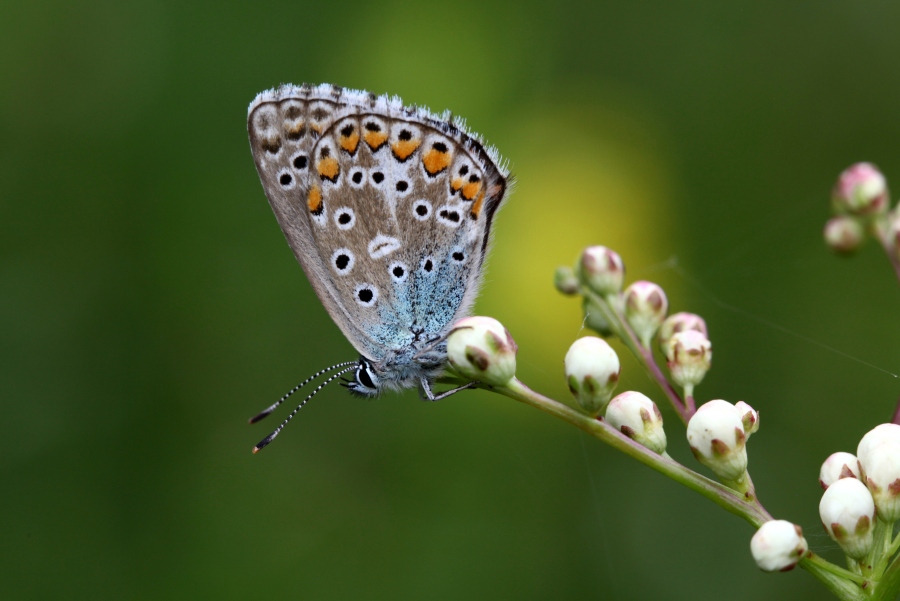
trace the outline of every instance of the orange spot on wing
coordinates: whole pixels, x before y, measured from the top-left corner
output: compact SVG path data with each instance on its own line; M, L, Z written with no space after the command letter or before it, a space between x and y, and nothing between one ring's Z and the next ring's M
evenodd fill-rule
M420 140L399 140L392 144L392 151L395 157L401 161L407 160L412 153L420 146L421 142Z
M341 136L340 144L341 148L347 152L352 155L356 152L359 143L360 137L358 131L354 130L349 136Z
M466 184L462 187L462 197L466 200L473 200L480 191L482 187L482 183L479 181L474 182L470 182Z
M388 140L388 135L381 131L366 131L364 135L364 140L371 149L372 151L376 151Z
M296 121L298 122L290 123L285 125L285 129L287 137L292 140L297 140L301 138L305 135L306 131L306 124L303 120Z
M333 182L335 182L340 172L340 168L337 159L331 157L322 159L318 162L317 169L319 174L322 179L327 179Z
M423 163L426 170L432 176L437 174L447 168L450 163L450 156L449 152L442 152L435 149L432 149L427 152L423 158Z
M320 214L323 208L323 204L321 191L318 186L313 186L308 193L307 204L309 211L315 215Z
M458 178L453 179L451 183L451 193L454 194L460 190L463 187L464 181L462 178L456 177Z
M470 213L473 219L477 219L479 216L483 207L483 204L485 196L485 192L482 190L478 197L473 204L471 208Z

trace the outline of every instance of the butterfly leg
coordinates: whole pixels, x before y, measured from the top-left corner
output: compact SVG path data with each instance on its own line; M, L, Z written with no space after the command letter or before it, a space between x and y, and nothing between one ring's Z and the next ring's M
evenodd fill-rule
M431 383L425 378L421 378L420 383L420 396L423 395L428 401L436 401L441 400L465 389L471 388L477 385L479 382L471 382L453 389L435 395L431 387Z

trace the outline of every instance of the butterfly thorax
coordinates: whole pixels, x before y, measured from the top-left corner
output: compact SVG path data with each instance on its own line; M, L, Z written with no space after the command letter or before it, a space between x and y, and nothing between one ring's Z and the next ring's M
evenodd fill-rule
M351 392L363 396L376 396L386 390L398 390L419 386L423 380L432 382L443 372L446 362L446 342L435 345L425 345L419 349L417 344L398 351L391 351L378 363L372 361L363 356L360 357L354 375L354 380L345 385Z

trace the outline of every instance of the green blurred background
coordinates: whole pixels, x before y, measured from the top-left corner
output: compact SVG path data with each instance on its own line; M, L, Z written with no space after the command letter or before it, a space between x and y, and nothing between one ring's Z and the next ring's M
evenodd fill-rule
M854 450L863 432L890 418L900 387L900 291L886 261L872 242L853 260L834 258L820 241L831 186L841 168L869 159L899 182L900 4L885 1L605 2L410 4L402 2L68 2L35 0L0 3L0 435L0 597L7 599L684 599L825 598L827 592L807 573L762 574L748 553L752 528L698 496L542 413L487 392L466 393L435 404L420 402L413 391L365 402L335 386L320 394L265 453L249 452L276 422L249 427L245 420L317 369L355 356L316 299L267 206L248 148L245 107L259 91L287 82L327 82L384 93L463 116L508 158L519 184L496 221L494 251L476 312L500 318L520 343L519 377L540 391L568 401L561 371L565 349L582 331L579 303L552 290L552 271L590 244L607 244L623 254L630 279L652 279L665 287L673 310L695 310L708 321L716 360L697 396L748 401L762 413L762 429L750 442L751 470L763 502L774 515L802 524L813 549L840 558L818 522L818 465L833 450ZM663 401L630 357L623 354L623 384ZM671 455L695 467L677 419L666 411Z

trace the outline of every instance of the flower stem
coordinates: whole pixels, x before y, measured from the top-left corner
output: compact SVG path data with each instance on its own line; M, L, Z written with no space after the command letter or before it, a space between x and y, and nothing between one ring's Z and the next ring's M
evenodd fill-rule
M880 243L885 253L895 272L896 277L900 282L900 260L894 250L894 245L890 235L890 231L889 220L887 216L881 216L871 223L871 229L872 233Z
M687 424L693 412L687 408L677 392L662 372L656 362L651 349L641 344L636 335L619 310L615 308L613 303L599 296L588 288L583 288L582 293L590 298L601 310L615 333L644 367L648 374L657 384L678 414L683 423Z
M822 582L835 596L844 601L860 601L871 597L863 591L863 587L872 584L866 578L842 568L811 552L799 562L800 566Z
M661 456L632 440L614 428L604 420L589 417L559 402L544 396L532 390L518 380L514 378L507 386L491 388L491 390L539 409L557 417L575 426L646 465L705 497L731 513L743 518L757 528L772 518L760 504L754 495L745 496L695 472L668 457Z

